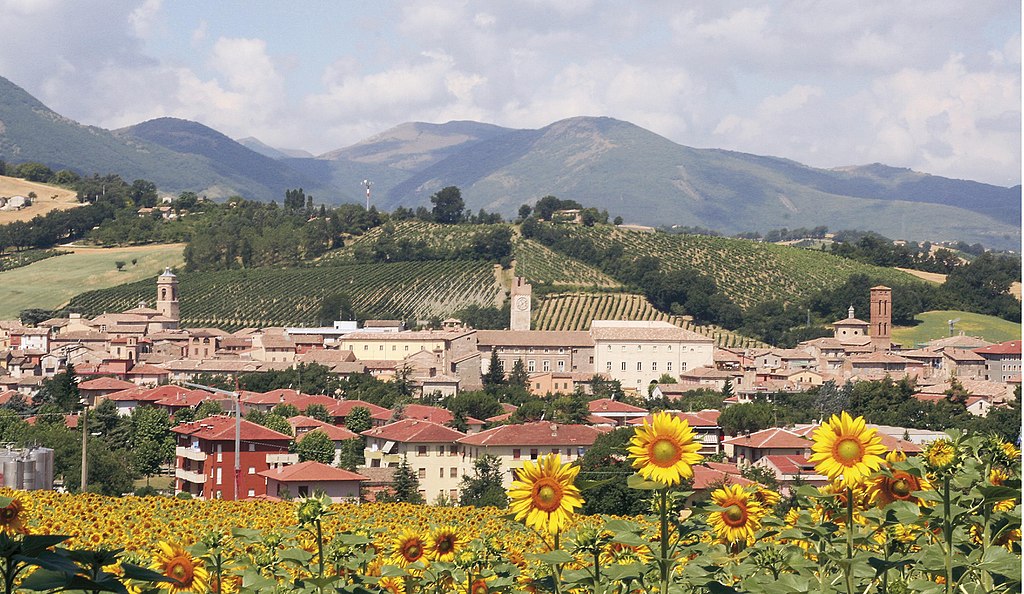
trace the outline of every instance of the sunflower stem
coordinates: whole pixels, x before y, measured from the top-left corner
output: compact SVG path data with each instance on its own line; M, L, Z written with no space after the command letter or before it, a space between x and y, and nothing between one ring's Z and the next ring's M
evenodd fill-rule
M948 594L952 593L952 578L953 530L951 514L950 491L950 479L947 473L943 479L943 508L944 519L943 528L945 544L945 570L946 580L945 589Z
M844 566L844 572L847 594L853 594L852 575L852 565L854 536L853 532L854 528L853 521L853 501L854 495L852 487L847 486L847 514L846 518L847 556L848 563Z
M561 594L561 564L554 564L555 576L554 582L556 594ZM557 529L554 533L554 545L552 550L560 550L560 533Z
M664 593L668 591L669 574L668 546L668 528L667 497L668 487L660 489L660 518L661 532L660 536L661 540L661 580L662 584L661 591Z

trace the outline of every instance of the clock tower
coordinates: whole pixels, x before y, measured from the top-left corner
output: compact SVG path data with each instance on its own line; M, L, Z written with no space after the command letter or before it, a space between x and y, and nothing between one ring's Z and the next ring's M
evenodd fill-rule
M532 286L522 277L516 276L510 293L511 301L510 329L514 331L531 330L532 292Z

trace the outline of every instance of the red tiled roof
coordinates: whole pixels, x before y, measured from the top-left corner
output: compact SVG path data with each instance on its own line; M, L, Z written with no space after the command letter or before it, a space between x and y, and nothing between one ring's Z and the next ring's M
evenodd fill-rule
M400 418L403 419L416 419L429 421L440 424L445 424L451 422L454 418L454 414L446 409L432 406L417 404L407 404L402 408ZM389 420L394 412L390 410L386 410L371 415L372 417L379 420ZM474 425L482 425L484 421L470 417L466 417L467 424Z
M190 390L186 388L174 385L165 385L154 388L144 387L133 388L112 393L107 396L107 399L115 401L129 401L154 402L186 393Z
M216 400L220 398L213 394L200 389L195 389L183 393L163 398L155 402L156 405L177 408L194 407L207 400Z
M591 401L587 404L590 412L595 414L616 413L645 413L648 411L642 408L608 398L604 398Z
M426 420L412 419L404 419L393 423L363 431L361 435L392 441L411 443L448 443L456 441L465 436L465 434L440 424Z
M782 474L791 475L801 474L806 475L816 474L814 468L814 464L809 462L806 457L802 456L782 455L768 455L761 458L768 461L779 470Z
M223 416L212 416L201 420L188 423L184 423L172 428L175 433L194 436L200 439L215 441L233 440L235 436L235 417ZM291 437L249 421L242 418L240 425L240 438L247 441L266 442L278 442L283 441L286 447Z
M314 461L307 461L299 463L267 470L257 473L258 475L281 482L317 482L340 481L365 481L370 479L362 475Z
M938 402L946 399L946 394L924 393L915 393L911 397L923 402ZM985 399L979 396L967 396L966 405L970 406L980 401Z
M300 433L299 429L307 429L309 430L300 432L304 434L317 430L324 432L333 441L341 441L358 438L358 435L346 428L333 425L310 417L300 415L287 419L296 434Z
M691 427L717 427L720 411L711 409L694 412L674 412L673 414L683 420L687 421ZM646 420L649 424L653 419L653 414L643 417L629 420L628 423L632 425L642 425Z
M8 403L12 397L19 393L15 390L8 390L6 391L0 391L0 405L4 405Z
M368 409L372 415L384 411L389 411L386 408L360 400L342 400L327 408L330 415L337 417L347 417L353 408L360 407Z
M151 365L145 364L137 365L127 372L127 375L169 375L169 371L165 369Z
M80 382L78 387L82 390L94 390L98 391L103 390L123 390L137 387L133 383L110 377L101 377Z
M490 446L521 445L530 446L591 446L598 436L610 430L608 427L597 427L586 425L562 425L545 421L500 426L461 438L458 442L469 445Z
M741 476L739 470L734 466L727 464L721 464L709 463L708 466L697 465L692 467L694 475L693 480L693 490L705 490L709 487L716 484L721 483L744 486L754 484L752 481Z
M752 434L748 436L738 436L725 439L724 443L745 447L764 449L773 448L808 449L814 444L811 440L792 431L782 428L770 428Z
M976 349L974 352L984 355L989 354L995 355L998 354L1011 354L1021 355L1021 341L1017 340L1013 341L1008 341L990 346Z

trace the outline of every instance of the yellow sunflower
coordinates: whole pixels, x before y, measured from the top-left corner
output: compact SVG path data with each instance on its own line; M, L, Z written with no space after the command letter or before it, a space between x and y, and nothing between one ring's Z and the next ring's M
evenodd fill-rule
M809 461L816 464L815 470L833 480L841 478L843 486L850 487L863 483L870 474L879 469L883 462L882 456L886 451L874 429L867 429L863 417L852 418L847 412L843 411L840 416L833 415L829 421L819 427L814 433L812 451Z
M460 584L458 590L460 593L471 594L489 594L490 590L490 586L489 582L494 580L497 576L495 575L491 575L485 578L478 576L474 578L467 588L465 584Z
M390 594L405 594L405 586L403 578L393 577L383 577L378 580L377 586L382 592Z
M1004 442L1000 444L1000 448L1006 457L1011 460L1015 460L1019 459L1021 455L1021 451L1012 443L1008 442Z
M540 531L545 531L553 534L562 531L567 525L571 516L584 502L579 490L573 483L579 471L579 467L561 463L560 456L556 454L540 456L536 464L528 460L516 474L516 479L511 485L508 492L510 503L509 509L514 513L517 521L525 521L526 525Z
M766 510L768 510L775 507L781 501L781 497L779 493L773 490L758 485L752 495L761 505Z
M880 475L871 480L868 489L868 499L871 504L884 508L895 501L908 501L918 505L927 505L926 501L912 495L916 491L933 490L932 484L925 478L916 476L904 470L898 470L892 465L906 460L906 456L902 451L896 450L887 454L886 458L891 476Z
M209 574L202 561L197 559L178 545L160 541L158 545L159 551L150 568L174 581L161 583L160 587L165 588L172 593L188 592L197 593L207 592L209 588Z
M764 514L761 504L745 489L738 485L727 485L712 492L711 500L715 504L724 510L711 512L708 517L708 522L712 527L720 540L729 543L742 542L753 542L754 534L760 527L760 520Z
M10 534L24 534L28 532L26 525L26 516L24 507L21 501L16 498L12 498L9 504L0 509L0 531Z
M940 439L929 443L924 452L925 459L929 468L934 471L941 471L946 470L952 467L956 461L957 457L956 447L949 439Z
M702 445L695 442L695 435L687 421L668 413L655 413L651 422L645 420L642 427L637 427L628 450L634 468L646 479L656 481L670 486L679 484L682 479L691 479L693 475L692 466L699 463L703 458L698 452Z
M453 524L435 529L429 535L427 546L428 556L433 560L449 562L453 560L457 551L464 542L457 529Z
M406 567L413 563L420 561L427 563L428 559L426 558L427 548L427 539L410 529L406 529L399 536L394 539L391 560L392 562L401 567Z

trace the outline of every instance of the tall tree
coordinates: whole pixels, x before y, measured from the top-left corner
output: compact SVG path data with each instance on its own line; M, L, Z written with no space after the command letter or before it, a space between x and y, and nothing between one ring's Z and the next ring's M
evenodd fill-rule
M508 377L507 383L511 386L526 388L529 381L529 375L521 358L515 361L511 372Z
M359 434L371 428L372 424L372 417L371 412L368 408L361 406L356 406L351 409L345 419L345 427L354 433Z
M460 505L480 507L491 506L501 509L508 507L508 498L502 483L501 460L495 456L487 454L474 461L474 471L472 476L464 476L461 485L461 492Z
M498 355L496 348L492 348L490 358L488 371L482 378L485 386L489 391L493 391L493 389L505 383L504 370Z
M168 414L165 410L149 406L140 406L133 409L129 422L130 459L134 468L138 473L147 477L147 481L152 475L157 473L162 465L170 460L174 453L174 442L170 432L170 422Z
M461 222L464 216L465 204L461 196L461 192L458 187L452 186L448 186L431 196L430 200L433 205L432 213L434 221L443 224L453 224Z
M300 462L309 461L314 461L329 465L334 462L335 454L334 444L326 433L320 430L314 430L305 434L297 443L296 449Z
M388 496L381 498L382 501L402 502L418 504L424 503L423 497L419 492L419 482L417 476L409 465L407 458L403 458L393 477L392 486L392 493Z

